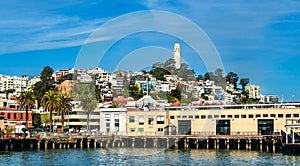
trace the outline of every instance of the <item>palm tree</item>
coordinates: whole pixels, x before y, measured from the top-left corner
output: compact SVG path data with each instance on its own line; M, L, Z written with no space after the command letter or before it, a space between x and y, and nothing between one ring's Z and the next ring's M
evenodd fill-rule
M58 94L57 97L58 105L59 105L57 109L57 112L61 114L62 122L61 121L62 125L62 131L64 128L64 117L65 113L71 109L72 107L71 103L70 102L71 100L72 99L67 96L63 94Z
M50 90L46 92L43 97L41 102L42 106L45 110L50 112L50 133L52 130L52 115L53 111L57 111L59 107L59 103L58 99L57 94L54 90Z
M35 99L36 100L34 95L33 92L29 91L24 91L26 92L22 92L17 99L19 100L19 103L22 108L23 106L23 110L25 107L26 113L26 127L28 127L28 110L32 108L32 107L35 103Z
M81 103L82 109L86 111L87 115L87 129L88 133L90 129L89 125L90 117L90 113L96 109L97 107L97 103L98 103L96 99L96 97L91 94L89 94L87 95L83 97L82 96Z

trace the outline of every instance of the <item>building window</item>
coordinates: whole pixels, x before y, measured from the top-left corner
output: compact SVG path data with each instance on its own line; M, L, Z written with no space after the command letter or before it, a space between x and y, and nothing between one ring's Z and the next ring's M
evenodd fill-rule
M286 114L286 118L291 118L291 114Z
M278 118L283 118L283 114L278 114Z
M230 115L227 115L227 118L232 118L234 116Z
M134 123L135 119L134 116L130 116L129 119L129 123Z
M175 117L174 116L170 116L170 119L175 119Z
M187 117L192 119L193 117L193 115L190 115Z
M144 128L138 128L138 132L144 132Z
M8 119L12 118L10 117L10 113L8 113L7 116Z
M164 116L157 116L157 124L164 124Z
M201 115L201 119L206 119L206 116L205 115Z
M276 114L272 114L269 116L275 118L276 116Z
M177 116L177 119L180 119L181 117L182 116Z
M249 118L254 118L254 115L253 114L249 114L248 117Z
M119 126L120 128L119 123L119 119L115 119L115 131L118 132L119 132Z
M135 132L135 128L130 128L130 132Z
M241 115L241 118L246 118L246 115Z
M161 132L163 131L163 128L158 128L158 131Z
M107 133L110 132L110 122L106 122L106 131Z
M119 119L119 114L114 114L114 118L116 119Z
M262 116L260 114L256 114L256 118L258 118Z
M299 114L294 114L293 116L294 118L298 118L299 116Z
M148 125L153 125L154 123L154 117L152 116L148 116ZM172 117L172 116L171 115L171 117ZM173 117L174 119L174 116Z
M221 115L221 118L225 118L226 116L225 115Z
M14 119L17 119L17 113L14 113Z
M110 114L105 114L105 118L108 119L110 118Z
M197 115L196 114L195 119L199 119L199 115Z
M214 115L214 118L219 118L219 115Z
M234 115L235 118L239 118L239 115Z
M187 116L185 115L183 115L182 118L187 118Z
M212 115L208 115L207 117L208 119L212 119Z
M23 118L23 113L20 113L20 120L24 119Z
M139 125L144 125L144 116L139 116Z
M263 117L268 117L268 114L263 114Z

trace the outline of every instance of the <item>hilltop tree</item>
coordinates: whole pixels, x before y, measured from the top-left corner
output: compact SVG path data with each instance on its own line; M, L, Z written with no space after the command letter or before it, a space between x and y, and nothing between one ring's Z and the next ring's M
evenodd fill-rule
M216 85L218 85L224 87L225 87L225 80L223 76L223 69L219 68L215 70L214 74L215 80L214 80Z
M38 108L41 104L41 101L45 93L50 90L53 89L53 85L54 79L52 76L53 72L53 69L51 67L47 66L42 70L40 77L41 80L34 85L33 89L33 93L35 96L38 102Z
M235 90L237 89L237 83L239 78L237 74L233 72L229 72L226 76L226 82L228 82L233 85Z
M214 74L212 72L208 72L206 73L205 73L204 77L204 81L211 80L215 79L214 78Z
M151 74L158 80L165 81L165 79L164 75L167 75L172 74L170 72L160 67L156 67L158 68L154 68L148 72Z
M240 84L242 87L242 94L246 95L245 86L246 88L246 86L249 82L249 78L241 78L240 80Z

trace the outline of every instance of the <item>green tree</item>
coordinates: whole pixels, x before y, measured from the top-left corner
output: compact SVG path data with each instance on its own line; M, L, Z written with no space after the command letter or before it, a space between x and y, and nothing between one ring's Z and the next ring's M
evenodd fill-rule
M57 93L54 90L50 90L46 92L43 97L41 102L42 106L44 109L45 110L50 112L50 132L51 132L53 128L52 127L52 116L53 112L57 111L59 107L59 102L57 97Z
M129 88L129 93L130 97L133 97L135 101L136 100L137 100L141 98L142 96L143 98L143 93L142 92L137 85L134 84L134 82L131 82Z
M63 94L58 94L57 97L58 105L57 112L61 114L61 119L62 129L64 129L64 116L68 110L69 111L72 107L72 106L70 102L71 100L72 99L67 96Z
M249 78L241 78L240 80L240 84L242 87L242 94L246 95L246 91L245 88L246 86L249 82Z
M180 85L177 85L175 90L171 90L171 94L169 94L180 101L181 99L181 92Z
M37 128L41 127L41 114L37 113L32 113L32 120L33 126L37 127Z
M53 70L51 67L47 66L45 66L40 75L40 79L42 79L34 85L33 88L33 92L38 102L38 108L41 104L41 101L43 97L46 92L52 89L54 89L53 85L54 81L54 80L53 76L52 78Z
M83 96L81 98L81 104L83 111L84 109L87 115L87 130L89 133L90 129L90 113L94 111L97 107L97 103L98 103L95 96L91 94L87 94L89 95Z
M237 74L233 72L229 72L226 76L226 82L228 82L233 85L235 90L237 89L237 83L239 78Z
M196 79L199 83L200 80L204 80L204 76L200 74L200 75L197 76Z
M204 81L209 80L214 80L214 74L212 72L209 72L205 73L204 77Z
M28 110L32 108L35 103L36 99L35 101L35 97L33 93L34 92L28 91L24 91L26 92L22 92L17 99L18 99L20 106L24 108L26 111L26 127L28 127Z
M226 82L225 83L225 78L223 76L223 69L219 68L215 70L214 74L215 80L214 80L216 85L223 86L221 87L225 88Z
M163 76L171 74L169 71L159 67L155 68L154 68L148 72L151 74L158 80L160 80L165 81L165 77Z

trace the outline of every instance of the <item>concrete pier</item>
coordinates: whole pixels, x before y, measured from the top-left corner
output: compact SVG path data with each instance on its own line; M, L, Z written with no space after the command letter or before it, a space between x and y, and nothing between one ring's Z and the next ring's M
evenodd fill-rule
M31 149L56 149L79 148L149 148L164 148L187 149L216 149L239 150L251 150L268 152L272 153L277 152L282 152L283 147L282 141L280 138L260 136L222 136L217 136L202 137L196 136L124 136L80 136L50 137L38 139L37 138L27 139L22 138L18 139L10 138L12 139L4 139L0 140L0 151L7 151Z

